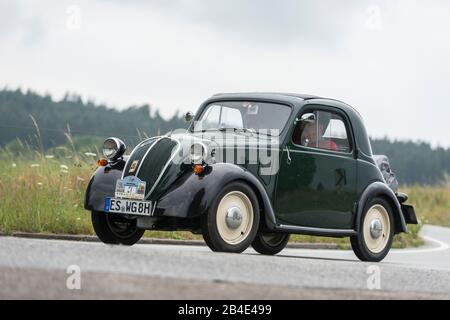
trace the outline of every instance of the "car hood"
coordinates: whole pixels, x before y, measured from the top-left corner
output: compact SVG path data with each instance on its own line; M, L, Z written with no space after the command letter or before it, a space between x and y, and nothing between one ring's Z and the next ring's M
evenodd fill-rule
M123 173L123 177L130 176L136 176L141 180L146 182L146 199L155 200L162 194L185 172L190 169L190 163L189 154L192 144L196 143L200 143L206 147L208 155L215 154L225 157L228 149L245 148L256 148L262 145L273 145L273 147L278 147L278 140L271 137L247 133L240 133L228 132L224 134L221 132L215 132L193 133L185 132L172 134L160 137L153 137L145 140L135 147L128 158ZM218 157L217 161L222 163L222 157Z

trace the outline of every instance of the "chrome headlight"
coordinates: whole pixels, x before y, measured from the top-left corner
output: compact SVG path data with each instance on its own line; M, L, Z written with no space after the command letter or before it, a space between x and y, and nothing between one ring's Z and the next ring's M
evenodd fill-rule
M190 159L193 164L202 164L207 161L207 148L204 144L200 143L195 143L191 146L190 151Z
M122 156L125 152L126 148L126 146L123 141L117 138L112 137L105 140L103 146L103 155L109 160L116 160Z

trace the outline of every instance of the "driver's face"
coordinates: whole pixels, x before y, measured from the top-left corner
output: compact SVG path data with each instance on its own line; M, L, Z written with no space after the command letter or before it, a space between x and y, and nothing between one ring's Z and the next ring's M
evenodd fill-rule
M315 141L316 141L317 136L317 132L315 123L306 123L304 130L303 136L304 140L308 139L310 144Z
M319 138L323 135L324 131L324 126L320 124L318 128L316 127L316 123L306 123L305 127L304 128L302 136L303 140L304 141L308 140L309 145L310 144L314 144L317 140L317 133L319 133Z

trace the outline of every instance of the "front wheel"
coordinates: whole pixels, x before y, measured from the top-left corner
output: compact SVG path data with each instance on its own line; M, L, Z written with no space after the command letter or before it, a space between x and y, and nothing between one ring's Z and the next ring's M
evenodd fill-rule
M256 236L252 244L253 249L259 253L265 255L274 255L282 251L286 246L289 240L290 236L289 234L277 233L267 233L259 232Z
M136 219L128 219L116 214L109 214L104 212L92 211L91 217L94 230L100 240L105 243L110 244L121 244L130 246L139 241L146 230L136 228Z
M370 200L369 200L365 207L358 230L358 234L350 238L351 245L354 252L359 259L363 261L378 262L384 259L388 253L391 247L394 234L394 220L392 210L390 205L384 198L375 198Z
M215 199L207 213L202 216L202 231L203 237L207 245L214 251L222 252L241 253L249 247L255 237L258 227L260 218L258 201L253 191L248 185L241 182L233 182L224 187Z

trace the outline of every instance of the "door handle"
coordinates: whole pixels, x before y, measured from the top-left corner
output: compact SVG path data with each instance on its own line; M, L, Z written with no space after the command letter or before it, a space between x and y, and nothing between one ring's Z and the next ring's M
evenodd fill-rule
M292 161L290 154L290 151L288 147L287 146L285 150L287 151L287 164L290 165Z

